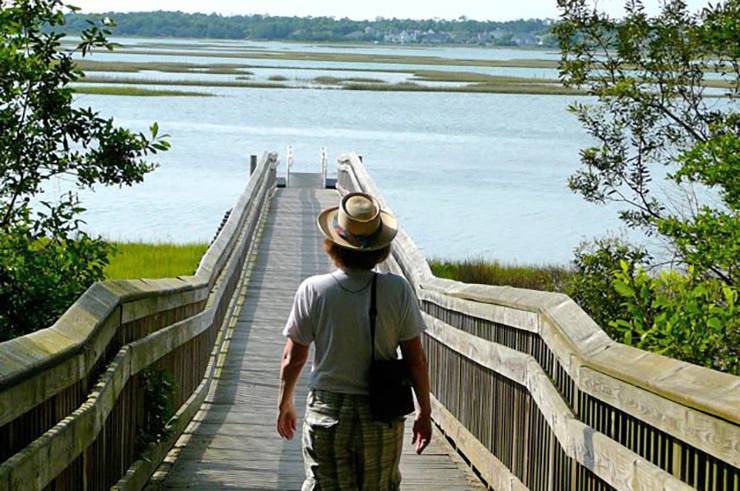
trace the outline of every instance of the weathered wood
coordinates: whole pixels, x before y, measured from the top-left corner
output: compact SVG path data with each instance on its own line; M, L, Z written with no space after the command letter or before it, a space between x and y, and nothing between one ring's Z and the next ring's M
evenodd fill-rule
M519 479L471 434L466 427L459 422L436 398L432 397L431 401L434 421L440 426L446 435L454 441L460 450L491 487L497 490L505 491L526 489Z
M441 307L458 312L464 313L470 316L513 327L522 330L537 333L539 332L539 316L535 313L498 305L488 304L484 304L437 293L432 290L420 289L419 298L423 301L427 301L435 304Z
M103 353L118 345L111 343L120 336L122 326L140 324L141 339L125 334L124 339L140 340L122 347L85 403L60 423L50 420L51 429L0 465L0 483L7 483L11 489L37 489L45 486L64 470L70 467L78 456L95 442L103 427L114 423L104 445L111 447L119 468L132 454L139 407L130 405L130 395L120 399L128 381L140 370L159 359L173 367L178 384L175 401L186 399L196 390L194 376L200 377L193 368L203 363L196 359L193 365L184 364L172 356L181 352L187 357L210 349L208 342L214 319L222 319L225 313L226 303L238 277L238 265L243 264L259 211L274 186L274 158L266 158L261 162L260 171L247 189L255 195L239 200L251 206L236 212L238 228L232 226L230 240L224 236L217 251L216 265L198 276L169 279L107 282L94 286L51 328L0 346L0 363L16 371L0 371L5 377L0 382L0 408L11 407L6 398L21 395L13 415L48 399L49 395L88 375ZM40 363L32 363L17 354L23 351L4 349L30 343L32 349L27 351L43 359L44 352L56 349ZM205 302L209 284L213 285L206 309L200 314L178 323L183 314L192 316ZM103 466L95 475L110 474L112 470L99 461L90 464ZM170 327L160 331L163 322L175 322ZM104 486L106 477L93 487ZM34 376L33 370L43 370ZM82 354L75 357L75 349ZM156 321L147 325L150 318ZM40 464L50 459L50 464ZM125 472L127 464L120 471Z
M670 408L671 418L649 417L648 412L634 404L618 404L619 409L637 418L646 419L657 428L732 465L738 463L737 435L740 418L740 378L620 345L614 342L566 295L496 286L472 285L433 277L424 258L410 239L401 231L393 249L394 269L405 272L408 279L414 283L421 299L473 318L489 320L525 330L519 322L506 320L497 309L505 308L536 315L539 319L538 332L564 372L573 379L575 390L589 390L580 379L582 373L601 373L611 379L611 390L624 394L650 393L662 402L661 407ZM342 192L362 190L378 194L377 189L356 154L347 154L340 157L338 189ZM699 432L675 421L698 421ZM571 402L575 401L575 394L570 394ZM607 397L605 402L616 403ZM531 319L526 325L531 328Z
M658 428L663 428L670 434L678 437L709 453L713 453L735 467L740 467L740 428L728 422L691 409L687 410L682 406L643 389L631 385L620 383L607 375L587 367L581 367L579 376L580 386L583 391L619 409L634 415L639 415L639 419Z
M567 454L617 489L659 489L653 485L669 483L677 489L692 489L669 474L641 458L634 453L576 419L572 412L534 358L514 350L479 338L459 330L425 314L428 329L427 334L469 359L527 387L535 402ZM455 433L461 432L456 428ZM640 467L635 464L641 462Z
M278 386L279 355L285 340L280 333L288 315L296 288L306 276L331 270L331 263L322 250L323 239L315 224L315 217L322 208L335 204L339 197L335 191L286 188L277 192L261 235L259 250L242 294L241 313L237 316L217 371L218 384L207 397L203 408L167 458L166 463L154 476L151 488L201 487L211 489L238 487L265 489L297 489L305 477L299 436L291 441L281 440L274 427ZM480 484L438 437L425 456L418 457L406 450L403 457L404 489L480 489ZM297 390L297 406L302 413L307 390L305 373ZM292 227L281 226L289 216Z
M740 479L737 466L739 457L740 378L670 359L615 343L566 295L497 286L471 285L433 277L423 256L410 238L401 229L387 265L390 270L403 273L414 285L427 310L459 322L454 328L486 336L489 328L511 348L534 355L558 387L549 385L547 389L566 398L565 406L584 413L578 416L612 432L617 431L615 425L629 425L616 435L623 444L648 455L656 455L648 446L665 445L665 438L655 432L663 432L678 439L673 445L673 462L662 461L665 469L678 475L686 472L686 465L694 467L685 478L695 484L714 479ZM338 189L341 193L363 191L380 195L357 155L347 154L339 157ZM499 364L506 350L483 345L479 337L476 341L464 345L463 353L488 367ZM454 386L444 393L465 389L457 384L467 376L462 365L446 366L453 361L442 358L438 360L441 377ZM636 468L644 468L645 478L631 482L630 486L671 487L669 481L662 482L664 471L659 471L657 481L647 478L655 469L641 458L633 463ZM429 334L444 345L462 339L457 333L447 333L432 326ZM516 380L521 371L511 369L517 364L507 359L507 364L496 371ZM613 463L602 462L593 469L604 475L603 465L624 466L617 448ZM573 487L583 485L581 469L571 466ZM449 401L464 414L469 410L465 398ZM541 347L536 339L512 333L511 328L536 335L545 343ZM723 489L735 489L740 483L725 482ZM731 465L729 470L720 462L711 462L712 457ZM480 421L470 421L472 429L481 426ZM707 453L706 465L702 457L695 449ZM584 425L574 417L571 425ZM644 443L647 433L653 442ZM700 470L706 477L696 477ZM508 312L518 312L508 318ZM604 419L609 414L612 422Z

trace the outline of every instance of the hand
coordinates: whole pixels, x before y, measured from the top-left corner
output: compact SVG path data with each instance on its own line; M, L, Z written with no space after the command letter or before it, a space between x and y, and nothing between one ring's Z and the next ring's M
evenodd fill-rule
M277 421L277 430L281 437L291 440L293 438L297 424L297 413L293 404L291 404L283 408L279 408L279 413Z
M430 415L426 415L418 414L413 425L413 429L412 444L415 444L416 453L421 454L431 441L432 433L432 424Z

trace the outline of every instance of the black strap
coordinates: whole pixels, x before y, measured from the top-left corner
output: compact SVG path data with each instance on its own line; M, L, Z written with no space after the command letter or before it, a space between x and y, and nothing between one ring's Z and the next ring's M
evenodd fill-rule
M377 312L376 299L376 295L377 273L373 272L373 276L371 290L371 297L369 314L370 320L371 336L371 340L372 360L375 361L375 338L376 322Z

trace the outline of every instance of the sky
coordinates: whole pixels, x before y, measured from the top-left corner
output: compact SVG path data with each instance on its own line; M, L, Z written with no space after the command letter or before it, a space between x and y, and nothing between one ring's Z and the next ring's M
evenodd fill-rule
M358 20L379 17L416 18L457 18L463 15L471 19L500 21L524 18L556 18L558 13L556 0L457 0L452 2L439 0L296 0L289 1L269 0L211 0L207 3L200 0L117 0L72 0L72 4L82 8L83 12L177 10L189 12L218 13L225 15L246 14L260 14L298 16L324 16L347 17ZM623 10L624 0L599 0L599 7L617 17ZM707 4L707 0L687 0L690 9L697 9ZM645 0L649 10L652 14L657 11L660 0Z

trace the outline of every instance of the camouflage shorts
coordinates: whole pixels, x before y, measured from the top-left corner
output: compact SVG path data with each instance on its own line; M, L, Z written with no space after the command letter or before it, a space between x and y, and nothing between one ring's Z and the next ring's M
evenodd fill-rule
M367 396L342 394L312 389L308 396L302 438L306 477L302 491L317 490L325 491L334 490L349 491L354 490L391 491L399 489L401 480L399 468L404 432L404 419L391 423L379 423L371 420Z

